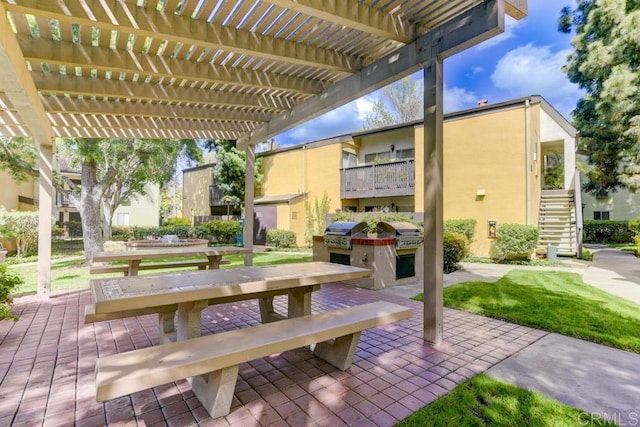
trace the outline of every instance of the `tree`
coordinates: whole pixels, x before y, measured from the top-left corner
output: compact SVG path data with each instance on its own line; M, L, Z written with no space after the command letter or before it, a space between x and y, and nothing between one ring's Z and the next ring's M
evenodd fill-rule
M18 259L29 253L37 250L39 223L39 215L37 211L6 211L4 207L0 205L0 236L5 238L16 239L17 255Z
M194 140L169 140L67 139L58 144L58 151L67 161L71 167L79 168L81 172L81 184L79 188L70 181L68 183L73 191L69 198L80 214L83 228L83 237L86 261L90 262L94 254L103 249L103 239L109 239L113 213L122 202L144 194L144 186L151 183L165 184L173 174L178 156L182 155L195 160L199 158L200 151Z
M204 144L207 149L216 151L215 165L213 169L214 183L223 193L226 196L232 197L236 205L243 202L245 197L246 157L245 151L236 150L234 141L224 140L209 140ZM256 186L260 185L262 181L263 175L261 171L262 158L256 158L254 170L254 181Z
M14 181L19 182L23 182L30 176L38 176L38 169L36 163L38 156L37 150L31 139L20 137L8 137L10 138L0 137L0 170L4 170L8 171Z
M559 30L567 33L575 28L576 34L572 41L575 50L569 57L564 70L570 80L586 91L573 113L574 124L579 131L581 148L587 152L589 163L594 166L597 173L591 176L591 182L585 184L585 190L594 193L602 190L613 191L622 186L626 186L633 190L640 188L640 39L640 0L579 0L576 10L564 7L559 23Z
M382 96L377 99L373 105L373 111L365 119L364 129L372 129L417 120L423 117L423 104L424 100L423 91L423 82L420 80L414 80L409 77L404 78L383 88ZM387 110L389 106L392 110Z

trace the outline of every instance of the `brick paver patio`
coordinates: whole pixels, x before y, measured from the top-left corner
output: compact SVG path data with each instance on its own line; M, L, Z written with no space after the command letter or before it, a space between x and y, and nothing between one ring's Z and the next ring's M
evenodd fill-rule
M345 373L315 357L306 349L299 349L242 364L231 411L228 416L212 420L194 396L186 379L100 404L95 401L94 370L96 357L156 345L159 339L156 319L152 315L87 325L83 324L84 306L91 301L88 291L57 292L49 301L41 301L33 296L16 298L14 312L20 315L20 322L0 321L0 425L33 426L167 425L172 426L208 425L261 426L336 426L341 425L390 426L444 394L463 381L485 370L544 336L546 332L445 308L444 319L444 343L438 346L430 346L422 340L423 319L421 303L377 292L356 288L340 283L324 285L313 297L313 311L317 312L379 300L387 300L412 307L415 313L411 319L363 332L353 366ZM208 307L203 313L203 335L258 324L259 316L257 301ZM277 299L276 306L283 310L285 301Z

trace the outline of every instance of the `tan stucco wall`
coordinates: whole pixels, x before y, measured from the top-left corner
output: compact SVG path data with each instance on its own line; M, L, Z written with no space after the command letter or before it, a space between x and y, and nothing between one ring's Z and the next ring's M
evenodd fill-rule
M290 204L278 205L278 229L288 229L295 232L298 244L302 247L305 243L305 233L306 217L305 200L314 205L316 201L321 201L325 191L330 199L330 213L341 207L340 192L341 143L336 143L319 147L303 148L267 154L262 157L262 168L264 176L260 191L260 196L273 196L299 194L306 194L306 198L297 199Z
M446 121L444 125L444 147L443 160L444 166L443 211L444 219L467 219L472 218L477 221L476 240L472 245L472 252L478 256L492 256L493 240L488 237L488 220L495 220L498 224L509 223L526 223L525 137L524 108L513 108L489 114L484 114ZM423 171L424 128L420 125L416 129L416 171ZM416 184L416 212L422 212L424 208L424 189L422 176L417 173ZM476 196L484 189L484 197Z
M209 167L183 172L183 196L182 207L183 217L190 219L192 222L194 216L206 216L210 215L209 196L209 187L213 182L212 168L207 168Z

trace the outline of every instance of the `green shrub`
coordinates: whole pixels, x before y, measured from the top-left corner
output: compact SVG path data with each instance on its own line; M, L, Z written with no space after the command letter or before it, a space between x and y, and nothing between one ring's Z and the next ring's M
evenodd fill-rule
M6 264L2 263L0 266L0 320L17 320L19 318L11 313L11 308L13 301L12 295L11 295L15 288L24 283L24 280L17 273L8 271Z
M444 232L463 234L467 239L469 243L472 243L474 240L477 221L474 219L453 219L451 220L445 220L443 224Z
M359 220L367 223L367 232L372 233L377 233L377 225L381 222L405 222L413 224L412 218L407 217L399 213L391 212L370 212L363 215Z
M278 248L289 248L297 246L296 240L296 236L294 232L289 230L275 229L269 229L266 233L266 244Z
M632 219L628 221L628 228L633 236L636 237L636 236L640 236L640 217L638 218Z
M129 240L133 238L133 233L131 227L127 226L112 226L112 236L111 240L116 241L125 241Z
M353 212L347 211L341 211L334 214L332 215L331 220L333 222L350 222L355 221L355 216Z
M629 221L599 220L584 220L583 237L583 241L586 243L630 243L634 241L633 238L634 234L630 227Z
M68 236L71 237L82 237L83 235L82 229L82 225L80 221L70 221L66 223L63 223L63 227L67 229Z
M449 273L455 271L457 267L456 266L459 261L468 255L468 240L464 234L459 233L443 232L443 256L444 264L443 268L445 273Z
M4 206L0 206L0 237L11 239L15 239L17 250L17 257L19 258L37 250L38 241L39 219L39 215L37 211L6 211Z
M497 229L496 247L498 254L501 259L529 259L538 242L539 236L539 230L533 226L518 224L500 224Z
M188 218L175 217L171 217L166 219L164 225L169 227L174 226L190 226L192 225L191 220L187 219Z
M214 220L200 224L200 226L206 228L209 234L213 239L215 241L221 243L235 243L236 235L242 231L242 228L239 221L235 221L231 220L227 221L221 220Z
M207 237L208 231L205 227L199 226L163 226L161 227L133 227L132 232L134 240L142 240L148 237L160 238L165 235L176 235L181 239L203 239Z
M585 261L592 261L593 259L593 253L586 248L583 248L580 260L581 259Z

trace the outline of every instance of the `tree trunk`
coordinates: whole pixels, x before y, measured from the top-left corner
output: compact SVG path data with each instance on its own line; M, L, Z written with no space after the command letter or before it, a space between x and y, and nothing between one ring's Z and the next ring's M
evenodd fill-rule
M102 225L103 241L107 241L111 240L112 234L112 226L111 228L113 214L110 208L107 204L103 202L103 214L101 219L102 221Z
M101 206L102 186L98 183L97 176L97 169L94 161L86 158L82 164L81 176L82 182L80 202L78 209L80 213L83 230L83 238L85 257L86 263L91 263L94 255L103 250L103 246L101 222Z

